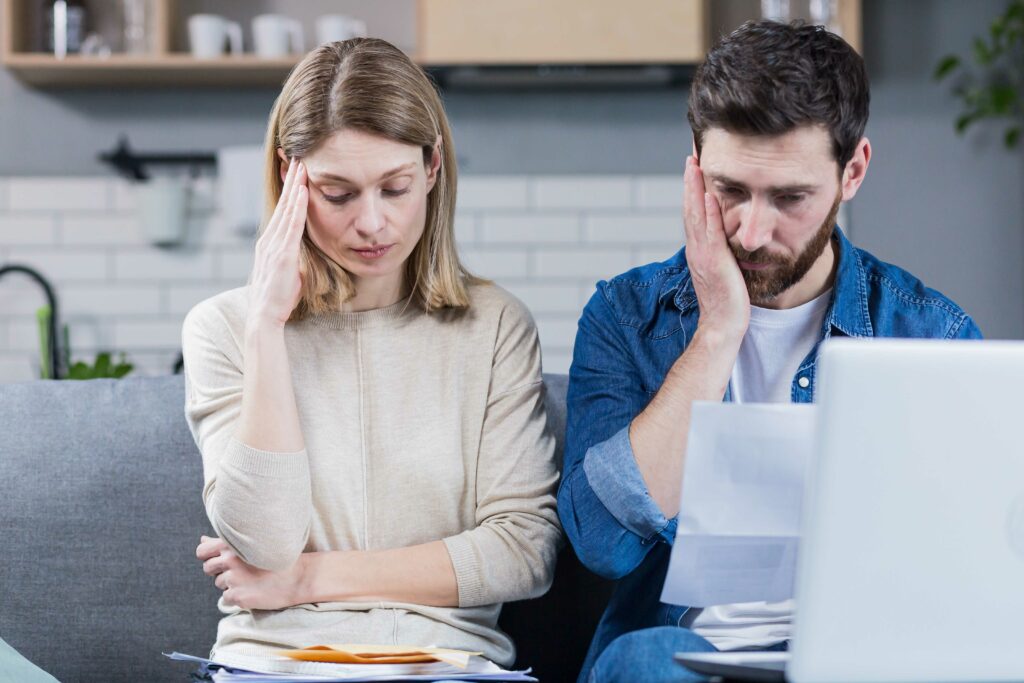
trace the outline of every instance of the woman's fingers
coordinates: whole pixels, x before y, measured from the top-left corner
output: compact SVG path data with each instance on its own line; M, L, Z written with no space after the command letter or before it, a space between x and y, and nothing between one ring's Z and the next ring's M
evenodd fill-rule
M276 248L285 248L292 242L291 237L297 221L304 225L305 219L307 190L306 183L306 173L305 166L300 160L295 163L294 175L287 199L287 203L281 216L274 236L270 242ZM283 200L285 195L281 194Z
M279 233L283 215L286 211L290 203L291 195L295 181L295 177L299 163L294 157L290 159L288 170L283 185L280 197L273 213L259 241L264 242L271 241L275 235Z
M298 186L296 196L294 202L294 215L289 225L288 232L285 238L286 245L297 249L304 231L305 227L308 209L308 188L303 182ZM300 171L304 180L305 172L304 166Z
M215 537L209 537L205 536L201 536L201 541L196 550L197 560L205 561L219 554L229 546L222 539Z
M227 590L229 588L230 584L231 571L229 570L222 573L218 574L215 580L215 586L219 589L223 591Z

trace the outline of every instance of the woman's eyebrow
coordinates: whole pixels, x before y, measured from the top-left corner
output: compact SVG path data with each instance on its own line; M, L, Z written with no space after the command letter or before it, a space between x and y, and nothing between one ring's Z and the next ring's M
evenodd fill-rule
M383 180L394 176L406 171L410 170L415 167L416 162L410 162L396 167L385 172L379 176L378 180ZM319 172L311 175L313 175L321 182L324 180L332 180L353 185L357 184L342 176L327 172Z

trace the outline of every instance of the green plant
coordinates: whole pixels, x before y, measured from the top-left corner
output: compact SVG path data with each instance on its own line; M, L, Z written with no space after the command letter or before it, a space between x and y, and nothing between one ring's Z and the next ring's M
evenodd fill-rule
M125 354L121 353L116 364L111 361L111 354L107 352L99 352L92 365L79 360L69 367L66 379L73 380L84 380L102 378L110 378L119 379L131 372L134 366L126 361Z
M1004 143L1008 149L1017 146L1021 133L1021 123L1024 118L1024 0L1011 0L1003 14L993 20L987 35L975 37L972 51L977 70L970 70L958 55L948 55L936 66L935 79L940 80L958 72L962 76L953 90L963 102L965 109L956 119L955 126L958 133L963 134L971 124L985 118L1008 119L1010 123L1004 133Z
M120 353L117 363L112 362L112 354L108 352L99 352L91 363L79 361L72 364L68 327L65 323L62 327L62 340L61 349L64 367L68 369L64 379L81 380L104 378L120 379L130 373L135 367L127 361L124 353ZM52 379L49 372L50 356L48 334L49 319L53 312L48 305L38 309L36 314L39 328L39 337L41 365L41 379Z

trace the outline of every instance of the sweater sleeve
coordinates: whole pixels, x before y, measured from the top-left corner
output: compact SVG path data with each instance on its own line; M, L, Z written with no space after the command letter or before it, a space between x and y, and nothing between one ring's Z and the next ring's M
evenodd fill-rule
M496 340L489 395L482 428L477 467L476 528L444 539L456 573L460 608L538 597L547 591L553 579L555 560L561 536L555 504L558 473L554 458L555 440L546 420L539 340L534 322L525 307L514 299L502 312Z
M203 458L204 478L203 499L207 514L216 533L231 546L245 562L262 569L281 570L293 565L305 547L311 522L311 488L307 452L272 452L255 449L237 440L234 433L241 411L243 380L241 343L225 317L207 301L192 310L185 320L182 337L186 394L185 417Z

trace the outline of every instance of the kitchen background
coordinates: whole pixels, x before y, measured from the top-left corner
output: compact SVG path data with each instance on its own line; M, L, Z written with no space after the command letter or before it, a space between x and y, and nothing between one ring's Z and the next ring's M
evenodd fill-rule
M72 360L92 361L99 350L124 352L138 374L169 373L178 355L181 320L193 304L217 292L244 284L250 266L253 237L236 226L239 182L202 164L193 181L184 237L176 246L154 245L154 225L144 220L146 185L121 178L97 156L114 149L123 135L135 151L214 154L226 147L260 144L277 87L243 87L226 79L214 87L95 84L31 85L32 77L0 67L0 265L18 263L38 269L55 285L60 321L69 325ZM645 83L646 71L616 76L620 82L605 86L589 78L553 87L533 67L526 85L501 84L492 73L452 82L443 90L461 166L457 235L469 267L511 289L531 307L540 328L546 371L567 371L578 314L597 281L640 263L667 258L681 246L681 171L691 141L686 119L686 69L669 71L669 83ZM972 42L1006 6L1004 0L863 0L859 5L861 42L872 85L872 110L867 132L875 151L866 183L846 211L844 225L854 242L886 260L900 264L964 306L990 338L1024 338L1024 154L1003 147L1001 125L982 122L957 137L952 124L962 109L949 83L933 80L935 65L948 53L970 54ZM186 16L211 11L242 23L246 51L252 50L251 17L265 13L289 14L303 20L307 48L314 40L313 18L337 12L362 18L370 31L415 54L418 6L414 0L178 1L171 20L179 49L187 50ZM40 366L37 309L46 302L36 284L17 272L0 278L0 382L37 378ZM711 0L709 24L712 35L760 13L760 2ZM153 175L167 176L187 170L153 166ZM641 12L644 4L622 4L621 12ZM252 205L259 205L259 184L254 183Z

